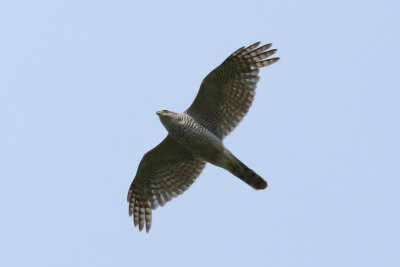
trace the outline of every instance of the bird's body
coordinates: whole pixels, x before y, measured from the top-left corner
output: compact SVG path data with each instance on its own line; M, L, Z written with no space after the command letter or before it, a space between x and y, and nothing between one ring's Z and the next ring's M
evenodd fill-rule
M196 157L198 157L212 164L227 170L236 176L242 179L251 186L256 189L263 189L268 185L264 180L236 158L224 145L221 139L206 128L199 124L196 120L186 113L177 113L165 110L157 112L161 121L168 131L170 136ZM247 176L250 180L246 180Z
M194 155L203 159L208 162L218 166L220 166L218 161L225 152L225 148L221 140L214 134L200 124L193 118L189 115L185 113L176 113L169 111L160 111L157 113L159 116L161 121L173 139L179 143Z
M165 110L157 112L162 123L168 131L167 137L157 146L144 155L128 193L129 214L134 216L134 223L141 231L146 224L146 231L150 230L152 219L152 209L164 204L172 198L182 193L191 185L201 172L207 162L227 170L251 186L255 189L263 189L267 187L266 181L234 156L223 144L223 138L232 131L246 114L254 98L256 86L259 78L258 69L276 62L279 58L266 59L277 51L275 50L267 50L271 44L258 47L259 42L247 47L243 47L237 50L203 80L199 92L191 106L184 113L177 113Z

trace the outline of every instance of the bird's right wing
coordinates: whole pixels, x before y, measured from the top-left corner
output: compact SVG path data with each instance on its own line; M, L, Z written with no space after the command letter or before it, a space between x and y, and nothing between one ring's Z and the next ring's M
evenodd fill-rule
M221 139L233 130L247 113L253 101L255 93L256 86L259 79L258 73L260 68L264 67L277 62L279 58L268 58L276 52L276 49L268 50L272 44L267 44L259 47L260 41L247 47L240 48L229 56L223 63L206 76L201 85L198 93L193 103L185 112L194 118Z
M185 191L192 184L202 171L206 163L205 161L199 158L195 157L179 143L168 135L160 144L145 154L140 163L135 177L130 187L127 198L129 205L129 215L133 217L135 226L139 225L140 232L146 224L146 232L150 230L152 219L152 209L156 209L158 205L162 206L168 201Z

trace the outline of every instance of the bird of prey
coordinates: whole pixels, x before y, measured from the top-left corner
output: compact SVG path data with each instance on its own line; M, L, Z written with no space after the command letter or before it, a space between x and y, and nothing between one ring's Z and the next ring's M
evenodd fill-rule
M187 190L200 174L207 162L225 169L255 189L263 189L267 188L267 182L233 155L223 144L223 140L239 123L247 113L254 99L256 86L259 79L259 69L277 62L279 58L268 58L278 50L274 49L268 50L272 44L260 45L260 41L247 47L242 47L234 52L219 66L206 76L192 105L181 114L166 110L157 111L157 115L168 132L167 137L158 145L144 155L140 163L135 177L129 189L127 200L129 204L129 215L133 216L134 226L139 226L140 232L146 225L146 232L150 231L152 220L152 210L164 205L168 201Z

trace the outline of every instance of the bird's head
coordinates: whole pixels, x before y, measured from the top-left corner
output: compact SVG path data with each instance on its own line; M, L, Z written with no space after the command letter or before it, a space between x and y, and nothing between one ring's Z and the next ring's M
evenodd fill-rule
M175 124L179 122L179 114L171 111L165 110L160 110L162 111L157 111L156 113L159 117L164 126L168 129L168 126L171 125Z

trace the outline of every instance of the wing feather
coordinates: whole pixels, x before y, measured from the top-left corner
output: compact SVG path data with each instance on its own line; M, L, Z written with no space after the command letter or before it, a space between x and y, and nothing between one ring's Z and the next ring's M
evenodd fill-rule
M152 220L152 209L156 209L158 206L162 206L173 198L184 192L195 180L200 174L206 163L204 160L193 156L190 152L168 135L160 144L145 154L140 163L135 177L128 192L127 200L129 203L129 215L133 217L134 225L139 227L140 232L145 226L147 233L150 229Z
M256 86L259 79L258 73L260 68L264 67L277 62L279 58L266 59L277 51L276 49L268 50L272 44L267 44L259 47L260 42L257 42L247 47L241 47L233 53L219 66L206 76L201 85L198 93L193 103L185 112L196 119L200 123L215 134L221 139L228 135L240 122L247 113L254 99Z

